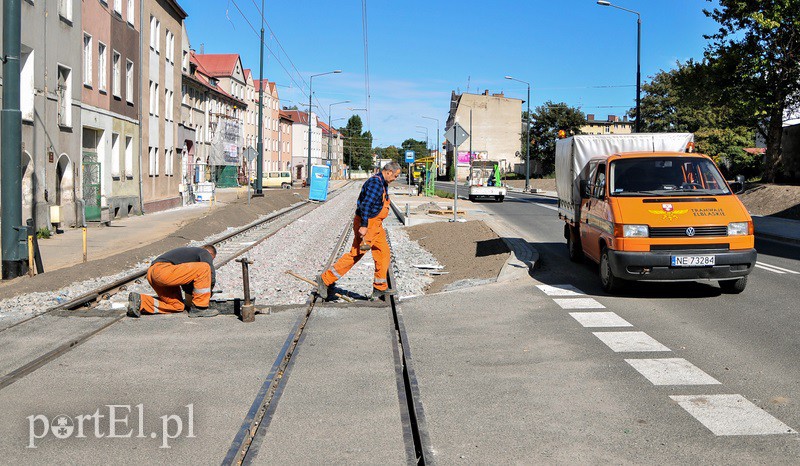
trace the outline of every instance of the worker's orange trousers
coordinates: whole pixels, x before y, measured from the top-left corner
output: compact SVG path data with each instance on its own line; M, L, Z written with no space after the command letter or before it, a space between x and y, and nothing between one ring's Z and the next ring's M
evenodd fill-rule
M141 295L141 312L147 314L178 312L184 311L181 287L189 284L193 285L192 296L192 302L195 307L205 308L209 306L211 295L211 270L209 264L202 262L195 262L176 265L165 262L157 262L148 268L147 279L158 296Z
M347 252L329 269L323 273L322 278L325 285L331 285L344 275L364 256L365 252L360 250L360 246L363 241L371 245L371 250L375 265L373 287L379 290L384 290L388 288L387 276L391 255L385 229L381 223L385 217L383 210L379 216L368 220L367 232L363 239L359 235L358 231L361 226L361 216L355 216L353 223L354 237L351 249ZM388 208L386 209L388 215Z

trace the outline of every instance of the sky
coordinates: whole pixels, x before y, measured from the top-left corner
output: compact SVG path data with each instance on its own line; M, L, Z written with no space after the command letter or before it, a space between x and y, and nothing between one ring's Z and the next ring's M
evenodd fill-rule
M344 126L346 118L357 112L373 135L375 146L398 145L407 138L426 139L426 131L432 148L436 143L437 122L423 117L437 118L442 141L452 91L503 93L509 97L526 99L527 85L504 79L507 74L531 84L531 107L548 101L563 102L604 119L609 114L622 115L635 105L636 61L636 14L598 5L595 0L335 0L263 0L266 26L264 78L277 83L282 106L307 104L309 75L341 69L342 73L313 78L314 109L326 122L330 112L334 127ZM707 41L702 36L716 31L718 26L701 11L716 5L705 0L617 0L611 3L642 13L642 82L647 82L657 71L672 69L677 61L702 58ZM208 53L240 53L245 68L252 68L255 80L259 75L260 0L178 0L189 15L186 22L191 48ZM349 109L367 108L362 10L366 2L370 112ZM351 103L328 105L349 99Z

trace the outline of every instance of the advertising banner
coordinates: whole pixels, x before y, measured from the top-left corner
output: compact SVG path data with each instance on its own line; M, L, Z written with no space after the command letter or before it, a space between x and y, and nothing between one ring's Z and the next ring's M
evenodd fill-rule
M481 160L488 160L488 152L484 151L476 151L471 153L467 151L459 151L458 154L458 166L469 166L472 161Z
M240 165L240 155L239 150L242 145L242 129L239 121L234 119L220 118L212 141L209 160L209 164L214 166L231 165Z

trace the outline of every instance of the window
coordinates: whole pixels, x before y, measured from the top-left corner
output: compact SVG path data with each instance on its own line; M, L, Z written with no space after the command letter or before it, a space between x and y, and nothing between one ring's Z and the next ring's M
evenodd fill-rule
M174 113L174 93L169 90L165 90L165 119L168 121L173 121Z
M127 0L127 22L132 25L134 25L135 21L135 9L134 0Z
M125 141L125 155L124 153L125 161L125 172L126 178L131 179L133 178L133 138L126 136Z
M120 16L121 18L122 14L122 0L114 0L114 12Z
M113 95L119 98L121 97L121 57L119 53L113 50L112 57L112 89Z
M120 162L123 155L120 152L120 148L119 133L112 133L112 143L111 166L111 176L114 178L119 179L120 175Z
M165 172L164 170L166 176L173 176L174 172L174 149L166 149L165 152Z
M182 53L182 68L184 72L188 72L189 70L189 65L188 54L185 50Z
M597 168L597 172L592 191L592 197L602 199L605 197L605 164L599 164Z
M59 0L58 9L59 15L64 19L71 22L72 20L72 14L73 4L72 0Z
M166 47L165 56L167 61L174 64L174 36L168 29L166 32Z
M23 120L33 121L34 111L34 100L35 96L34 79L34 50L26 51L24 46L21 52L20 65L20 108Z
M72 87L71 76L72 70L68 67L58 64L58 79L56 92L58 105L58 125L65 127L72 127L72 122L71 104L72 98Z
M107 60L106 45L98 41L98 89L102 92L106 92L107 82L107 70L106 72Z
M158 117L159 100L158 89L158 84L150 81L150 114Z
M92 82L92 54L92 36L84 33L83 64L84 85L91 88Z
M159 53L160 43L160 22L155 17L151 16L150 21L150 47L157 53Z
M158 170L159 166L158 159L158 148L150 147L149 150L149 176L158 176Z
M133 104L134 100L134 65L132 61L128 60L126 62L126 98L127 102Z

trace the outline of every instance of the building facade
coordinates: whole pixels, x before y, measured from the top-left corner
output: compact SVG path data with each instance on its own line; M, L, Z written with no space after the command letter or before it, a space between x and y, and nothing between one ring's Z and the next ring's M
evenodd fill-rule
M308 174L309 139L309 129L311 132L311 165L325 164L322 158L322 130L318 123L318 119L315 113L310 113L310 118L311 122L309 126L309 113L296 110L286 110L282 112L292 121L292 128L291 132L292 140L291 148L292 152L292 173L295 180L302 180L306 179Z
M520 158L516 155L520 150L522 132L521 121L522 117L521 100L507 97L502 93L491 95L487 89L483 94L452 93L450 111L446 125L449 129L456 121L470 134L470 138L456 148L450 143L446 144L448 174L456 159L458 168L457 176L459 180L465 180L469 170L470 160L481 159L491 160L504 163L506 169Z
M139 121L140 101L139 97L140 39L140 0L112 0L108 2L82 1L82 43L81 130L82 148L81 155L84 216L87 221L118 218L141 213L139 149L140 128Z
M587 124L581 127L581 132L584 134L631 134L633 131L634 122L628 120L628 116L624 116L621 120L617 115L608 115L607 120L597 120L594 114L587 114Z
M292 165L292 143L293 121L285 111L279 109L279 120L278 145L279 149L278 154L280 169L294 172Z
M141 123L142 143L141 147L142 161L142 192L145 213L168 209L182 204L180 155L183 149L183 141L179 139L178 126L181 109L180 105L182 40L183 22L187 15L175 0L142 0L141 29L142 59L141 90L142 114Z
M331 167L331 179L342 179L344 175L343 148L343 135L335 129L320 120L318 124L321 130L321 139L324 162Z
M57 2L21 2L20 104L22 116L22 220L32 219L37 227L51 228L54 223L61 227L79 226L83 224L81 150L81 109L82 51L81 1L66 0Z

